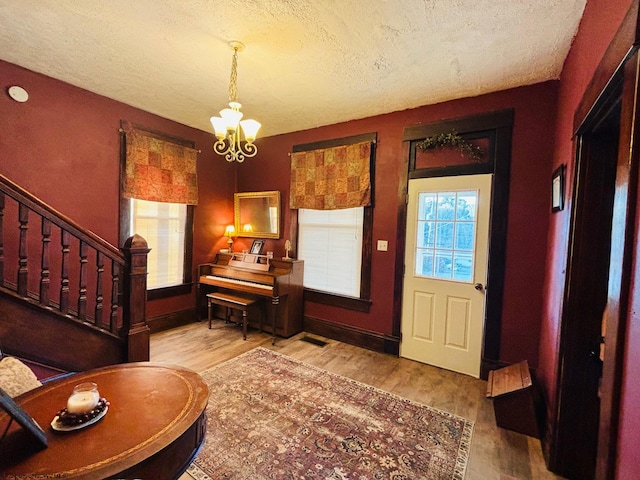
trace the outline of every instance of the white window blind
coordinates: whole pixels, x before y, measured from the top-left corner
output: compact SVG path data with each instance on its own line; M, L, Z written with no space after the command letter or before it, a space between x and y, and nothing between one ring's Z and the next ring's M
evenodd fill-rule
M137 233L143 237L151 250L148 256L148 267L147 288L152 289L179 285L183 283L185 246L185 233L187 210L187 204L168 203L131 199L131 234Z
M305 263L304 286L312 289L354 297L360 297L360 289L364 207L357 207L348 209L332 210L321 210L299 209L298 216L298 255Z

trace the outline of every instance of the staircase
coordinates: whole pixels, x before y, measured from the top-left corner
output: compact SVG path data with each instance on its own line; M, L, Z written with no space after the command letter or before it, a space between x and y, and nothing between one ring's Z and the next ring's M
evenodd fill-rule
M137 235L130 237L120 250L93 233L82 228L74 222L0 174L0 347L7 353L67 371L80 371L117 363L149 360L149 330L146 320L146 273L148 248L145 240Z

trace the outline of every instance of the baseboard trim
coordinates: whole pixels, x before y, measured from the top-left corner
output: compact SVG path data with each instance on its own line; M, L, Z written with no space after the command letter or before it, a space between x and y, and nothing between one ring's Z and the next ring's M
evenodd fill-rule
M184 310L147 318L147 323L150 329L150 333L154 333L188 324L196 321L196 307Z
M305 316L303 320L304 331L321 336L382 353L392 354L398 357L400 339L397 337L377 333L312 317Z

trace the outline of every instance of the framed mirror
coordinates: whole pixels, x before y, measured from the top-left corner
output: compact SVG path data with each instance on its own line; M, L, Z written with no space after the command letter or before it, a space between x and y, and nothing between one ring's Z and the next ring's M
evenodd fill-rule
M262 192L234 193L234 215L236 236L241 237L266 238L271 238L276 239L280 238L280 191L266 191Z

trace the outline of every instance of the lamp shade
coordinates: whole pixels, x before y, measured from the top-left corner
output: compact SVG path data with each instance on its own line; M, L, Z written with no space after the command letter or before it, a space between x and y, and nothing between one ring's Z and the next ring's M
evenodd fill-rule
M210 120L214 128L216 137L220 140L223 140L226 136L227 132L226 121L221 117L211 117Z
M261 125L258 121L251 119L245 120L240 122L246 141L250 143L254 141L257 135L257 133Z
M231 108L226 108L219 112L221 116L224 120L226 124L226 129L229 131L234 132L238 129L238 124L243 116L242 112Z
M225 230L225 236L231 237L231 236L235 234L235 229L234 225L228 225Z

